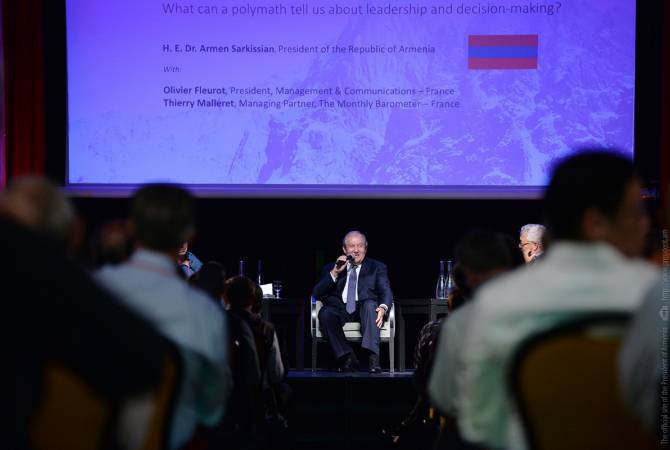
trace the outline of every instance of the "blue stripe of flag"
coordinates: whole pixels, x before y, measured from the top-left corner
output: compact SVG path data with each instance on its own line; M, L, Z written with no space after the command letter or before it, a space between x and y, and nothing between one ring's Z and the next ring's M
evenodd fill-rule
M468 50L468 56L471 58L536 58L538 53L537 46L470 46Z

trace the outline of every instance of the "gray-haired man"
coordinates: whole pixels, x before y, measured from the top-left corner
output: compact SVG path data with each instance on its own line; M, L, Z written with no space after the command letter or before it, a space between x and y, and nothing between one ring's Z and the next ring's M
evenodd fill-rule
M527 224L522 227L520 231L520 236L519 249L521 250L524 260L527 264L533 262L544 253L544 249L543 238L545 230L544 225L534 224Z

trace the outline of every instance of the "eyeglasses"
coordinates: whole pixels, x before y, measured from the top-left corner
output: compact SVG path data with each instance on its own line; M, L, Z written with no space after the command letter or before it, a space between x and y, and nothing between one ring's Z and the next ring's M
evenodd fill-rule
M537 245L537 243L535 242L530 241L526 242L519 242L518 247L518 248L523 250L525 246L530 245Z

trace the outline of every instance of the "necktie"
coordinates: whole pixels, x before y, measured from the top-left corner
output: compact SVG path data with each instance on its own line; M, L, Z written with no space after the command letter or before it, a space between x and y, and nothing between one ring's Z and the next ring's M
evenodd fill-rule
M347 313L351 314L355 313L356 305L357 277L356 266L351 266L348 281L347 298L346 309Z

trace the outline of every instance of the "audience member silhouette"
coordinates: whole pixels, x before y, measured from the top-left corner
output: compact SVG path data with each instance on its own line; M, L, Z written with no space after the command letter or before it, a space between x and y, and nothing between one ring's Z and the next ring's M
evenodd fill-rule
M211 261L204 264L200 270L189 278L189 283L207 293L211 299L225 314L228 327L229 363L233 380L233 388L226 407L226 413L221 423L215 427L199 430L196 447L201 450L208 448L250 449L258 447L258 425L262 420L263 405L261 394L261 374L254 335L249 324L238 316L224 311L223 299L225 287L226 273L222 264Z
M92 268L100 268L106 265L116 265L127 261L132 253L134 244L132 234L130 228L125 220L114 220L101 225L92 237L90 246L91 250L90 261Z
M221 263L214 261L210 261L202 265L199 271L189 278L189 284L197 287L209 295L219 306L223 306L223 295L225 286L226 274L225 269Z
M194 203L192 197L183 189L170 185L147 185L133 195L131 219L135 232L137 248L128 262L115 266L106 266L97 273L98 280L119 296L124 303L147 319L164 335L178 345L184 362L184 376L171 430L171 448L179 448L188 442L198 424L214 425L220 422L231 385L231 379L227 363L226 324L223 314L204 293L187 285L177 266L177 252L182 243L190 239L194 231L193 215Z
M99 286L65 254L74 208L56 186L41 178L32 177L15 181L0 197L0 234L4 255L0 260L0 270L3 274L3 291L7 295L2 316L10 347L11 363L5 369L14 383L2 383L2 397L7 420L2 420L2 448L24 449L31 448L30 427L33 414L42 400L42 383L46 368L51 365L62 366L80 379L109 404L111 410L116 411L114 421L121 424L125 415L161 381L163 359L169 345L148 323ZM146 436L147 422L134 424L131 430L121 428L108 436L108 441L100 445L116 446L122 442L131 445Z
M29 228L62 249L67 251L72 243L75 219L75 211L72 204L56 185L44 178L37 176L24 176L13 179L2 194L3 208L6 214L10 216L17 222Z
M460 431L466 440L494 448L523 448L527 445L507 392L507 368L517 348L527 337L569 320L599 312L631 312L638 307L644 295L659 278L658 269L637 258L641 253L649 223L642 206L640 183L634 173L632 162L616 153L600 151L583 151L559 163L553 172L551 181L544 194L545 220L551 244L540 261L492 280L478 290L463 321L460 345L448 340L437 348L439 358L460 361L460 366L443 367L437 358L429 384L430 401L444 411L455 410ZM444 377L439 376L438 367L443 370ZM444 332L455 315L446 324Z
M273 324L263 319L252 310L257 302L259 287L250 279L243 276L236 276L226 282L224 297L230 313L244 320L251 327L255 340L261 374L261 387L263 399L264 417L260 425L269 433L275 433L286 427L285 416L287 392L287 388L284 383L285 371L277 336Z
M412 411L403 422L399 431L400 435L405 434L404 441L402 436L398 436L396 443L408 446L416 445L419 440L425 444L435 438L437 413L431 412L427 392L428 379L433 368L439 342L443 347L448 343L458 346L464 332L460 327L463 322L460 318L461 308L468 309L466 302L470 300L478 288L486 282L501 273L515 268L523 264L523 259L516 248L513 240L508 236L490 231L479 230L468 233L457 243L454 254L456 259L455 276L457 290L450 301L450 313L447 318L427 323L422 329L415 350L415 371L413 377L413 382L418 395L416 403ZM439 360L435 372L439 378L444 370L455 370L450 361ZM450 437L453 441L459 439L458 435ZM445 338L448 333L453 336Z

